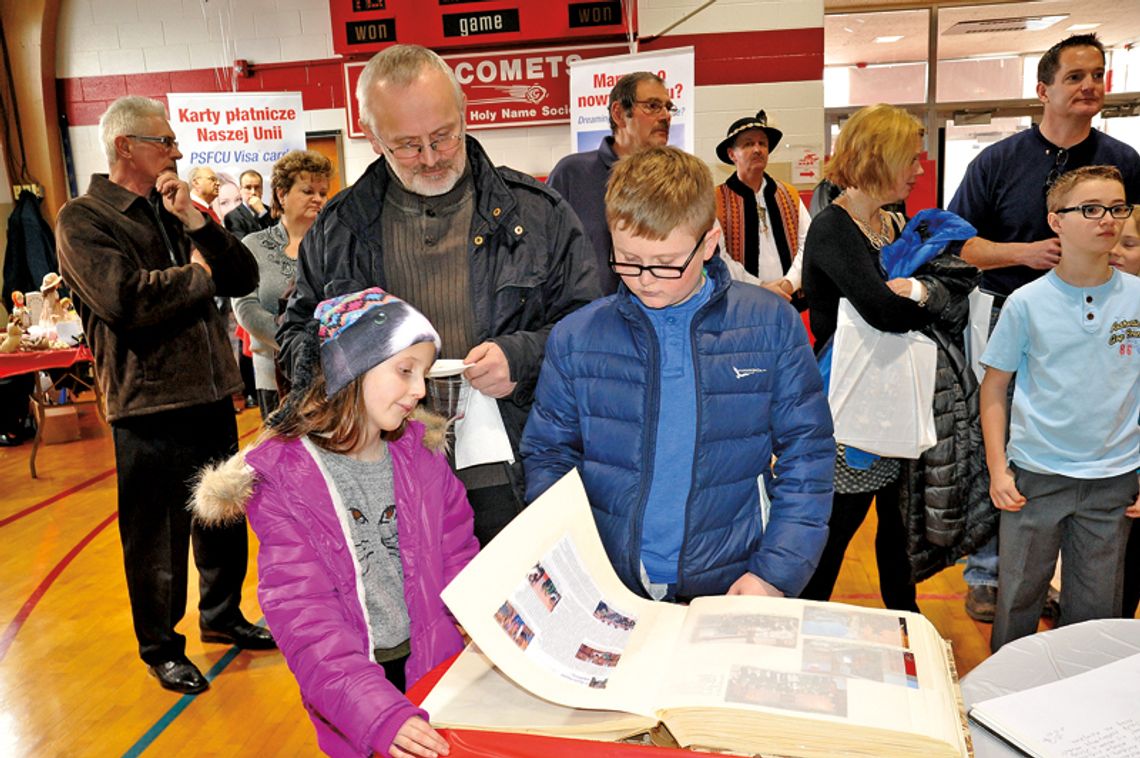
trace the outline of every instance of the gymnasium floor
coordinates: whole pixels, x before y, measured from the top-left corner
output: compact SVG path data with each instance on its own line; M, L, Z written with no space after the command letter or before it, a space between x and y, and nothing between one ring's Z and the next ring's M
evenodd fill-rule
M290 672L278 652L243 652L221 645L205 645L197 638L196 577L192 570L187 614L179 628L188 636L187 655L213 680L210 690L198 696L182 696L161 689L137 657L126 594L116 520L114 463L109 431L88 407L80 416L81 441L42 446L37 457L38 480L29 477L30 443L0 450L0 658L0 757L22 758L26 756L283 756L319 754ZM959 674L964 675L988 655L989 625L976 623L964 613L961 566L956 566L919 585L919 605L943 635L953 641ZM852 544L833 599L880 608L873 554L873 512ZM251 561L243 601L243 612L254 622L262 619L255 594L256 546L251 533ZM257 410L247 410L237 418L243 445L255 437L260 422Z

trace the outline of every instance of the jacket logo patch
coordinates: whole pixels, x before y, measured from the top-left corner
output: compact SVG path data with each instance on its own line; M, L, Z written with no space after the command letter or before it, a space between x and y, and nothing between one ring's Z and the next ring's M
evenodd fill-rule
M735 378L739 379L758 374L765 373L768 369L760 368L738 368L733 365L733 370L735 374Z

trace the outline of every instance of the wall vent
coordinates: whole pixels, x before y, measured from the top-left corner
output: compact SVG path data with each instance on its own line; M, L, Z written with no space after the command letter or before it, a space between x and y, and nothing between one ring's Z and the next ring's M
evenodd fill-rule
M974 20L959 22L942 33L944 35L973 34L1018 31L1038 31L1049 28L1058 22L1069 17L1069 13L1061 15L1033 16Z

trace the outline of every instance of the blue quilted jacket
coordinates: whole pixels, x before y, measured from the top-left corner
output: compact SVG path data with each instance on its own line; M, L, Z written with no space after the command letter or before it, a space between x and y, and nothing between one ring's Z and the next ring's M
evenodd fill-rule
M698 396L697 442L685 521L685 535L678 561L678 596L721 595L748 570L792 597L799 593L812 575L827 537L835 448L830 413L804 327L794 309L760 288L731 281L723 263L715 256L706 267L716 286L710 300L693 318L692 341ZM659 404L658 345L652 326L623 283L617 294L599 300L565 318L552 331L521 447L526 474L528 503L574 467L580 470L605 548L619 576L630 589L644 595L640 580L641 529L652 473ZM763 527L758 482L762 479L771 501L770 519Z

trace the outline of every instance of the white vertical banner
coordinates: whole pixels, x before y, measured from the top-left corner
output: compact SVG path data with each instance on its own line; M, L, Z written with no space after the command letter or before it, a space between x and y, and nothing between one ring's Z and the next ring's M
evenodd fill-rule
M239 203L238 182L242 172L253 168L263 176L263 201L270 206L270 179L274 162L290 150L306 149L302 97L298 91L272 93L171 93L167 95L170 124L178 140L183 157L178 166L179 174L186 181L192 168L209 165L220 178L219 196L212 204L220 219Z
M648 71L656 74L664 80L672 101L680 110L671 120L669 143L690 153L694 151L695 114L694 101L694 51L691 46L650 53L642 53L581 60L569 63L570 86L571 148L572 152L582 152L596 149L604 138L610 135L608 102L610 91L622 76L639 71Z

